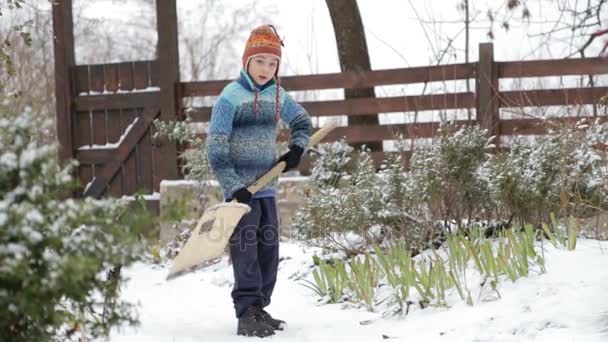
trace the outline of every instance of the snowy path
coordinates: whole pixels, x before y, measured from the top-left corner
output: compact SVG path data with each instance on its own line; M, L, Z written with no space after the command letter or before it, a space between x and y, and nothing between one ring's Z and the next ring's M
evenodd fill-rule
M298 271L305 270L311 259L296 244L282 243L281 254L292 258L281 262L277 287L268 311L275 316L287 320L289 325L286 331L277 333L271 340L300 342L307 341L381 341L388 337L395 341L480 341L496 342L503 341L578 341L593 342L608 341L608 243L591 240L580 240L575 252L550 250L547 255L547 273L518 280L514 285L509 280L500 286L501 300L479 303L471 307L458 300L451 300L452 308L433 308L413 311L406 319L377 319L379 314L357 309L342 310L341 305L317 306L311 292L289 277ZM252 339L235 335L236 325L230 295L232 277L231 268L224 264L180 278L168 283L164 281L167 271L163 268L140 264L130 269L128 273L132 278L123 291L124 297L141 304L140 314L141 326L135 329L129 328L113 334L112 342L139 342L247 341ZM363 320L376 320L368 325L360 325Z

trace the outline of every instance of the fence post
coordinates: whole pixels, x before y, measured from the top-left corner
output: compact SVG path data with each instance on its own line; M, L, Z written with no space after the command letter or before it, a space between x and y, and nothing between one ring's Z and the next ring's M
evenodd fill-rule
M73 91L71 74L71 70L75 63L72 7L72 0L66 0L52 4L53 28L55 34L53 42L54 46L55 80L56 120L57 136L59 143L58 157L61 164L68 161L74 157L74 149L72 136L74 132L72 128L72 103Z
M182 99L177 98L176 89L180 82L179 61L178 41L177 12L176 0L156 0L157 24L158 39L157 50L158 69L155 71L159 73L160 93L160 120L175 120L178 118L179 102ZM154 165L155 173L153 177L155 191L159 191L159 184L162 179L175 179L178 177L176 144L169 141L165 136L158 140L159 145L155 149Z
M477 121L481 128L487 130L489 136L496 135L495 144L498 148L499 138L499 120L498 85L498 72L496 64L494 63L493 48L493 43L483 43L479 45L479 59L477 68L476 89Z

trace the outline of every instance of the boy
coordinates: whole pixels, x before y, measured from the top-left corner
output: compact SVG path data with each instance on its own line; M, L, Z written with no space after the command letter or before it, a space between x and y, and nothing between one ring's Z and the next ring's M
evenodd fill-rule
M235 198L238 202L248 204L252 210L242 218L230 240L230 250L235 280L232 296L238 322L237 335L264 337L273 335L275 330L282 330L284 321L272 318L264 309L269 304L276 281L279 256L279 236L276 203L276 180L253 195L246 188L280 161L286 161L285 172L296 167L309 140L312 121L304 108L298 104L280 87L278 73L283 43L272 25L264 25L253 29L247 42L242 58L243 68L239 78L225 87L213 107L207 143L209 162L223 190L227 202ZM289 151L276 160L277 123L279 119L288 124L291 131Z

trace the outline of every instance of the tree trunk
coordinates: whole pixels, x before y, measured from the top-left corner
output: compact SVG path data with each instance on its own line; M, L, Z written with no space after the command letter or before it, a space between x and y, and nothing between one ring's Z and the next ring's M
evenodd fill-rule
M356 0L326 0L333 26L336 39L341 71L371 71L370 60L362 21ZM365 115L350 117L348 119L348 125L379 125L377 113L371 113L371 115ZM349 89L345 89L345 99L360 98L375 98L375 92L373 87L371 88ZM373 151L382 151L382 141L365 143ZM354 148L358 148L361 144L354 144Z

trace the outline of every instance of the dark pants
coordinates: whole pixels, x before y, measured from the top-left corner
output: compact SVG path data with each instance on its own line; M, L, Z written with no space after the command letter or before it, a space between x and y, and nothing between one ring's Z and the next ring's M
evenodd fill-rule
M271 296L276 282L279 257L279 235L276 202L274 197L252 199L249 205L253 209L240 220L230 241L230 249L235 281L232 296L237 317L239 317L251 306L265 307L270 304Z

